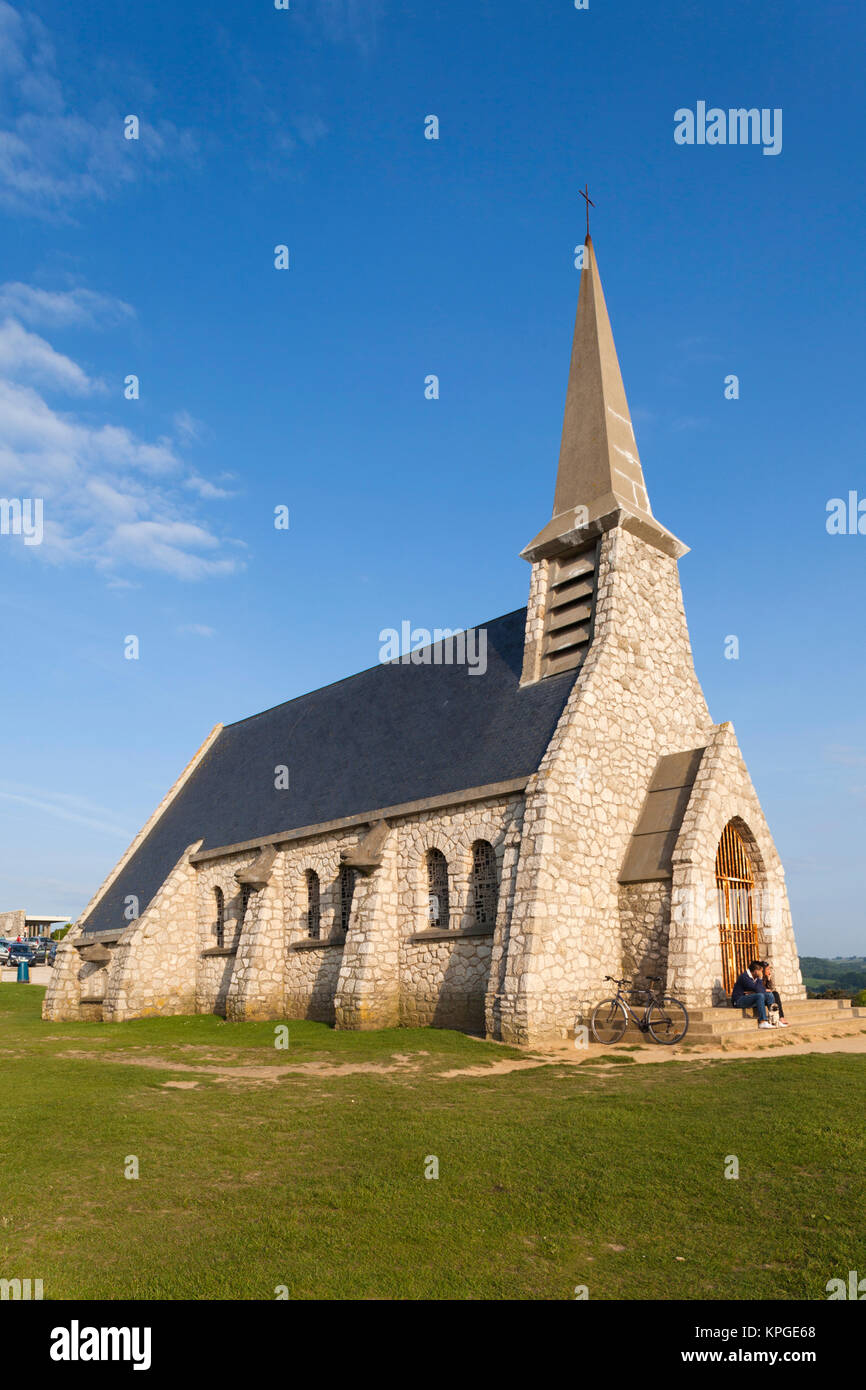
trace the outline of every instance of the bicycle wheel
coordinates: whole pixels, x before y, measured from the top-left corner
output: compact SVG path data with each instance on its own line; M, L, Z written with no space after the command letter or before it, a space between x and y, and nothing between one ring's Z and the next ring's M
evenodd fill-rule
M628 1019L624 1006L619 1000L611 998L600 1002L593 1011L591 1022L591 1031L596 1042L609 1045L620 1041L626 1031Z
M647 1023L650 1034L656 1042L670 1045L681 1041L687 1031L689 1023L687 1010L681 1002L671 997L666 996L654 1002L649 1012Z

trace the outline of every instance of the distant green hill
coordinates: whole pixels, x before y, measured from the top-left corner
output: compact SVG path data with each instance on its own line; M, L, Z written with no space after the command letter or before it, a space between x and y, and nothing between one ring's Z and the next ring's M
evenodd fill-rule
M800 965L804 983L809 993L816 994L824 994L831 990L852 996L866 989L866 957L828 958L800 956Z

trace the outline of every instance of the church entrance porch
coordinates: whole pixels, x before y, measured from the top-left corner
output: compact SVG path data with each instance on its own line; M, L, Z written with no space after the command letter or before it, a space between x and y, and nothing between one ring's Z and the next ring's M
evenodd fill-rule
M737 977L760 952L754 902L754 873L745 843L732 823L725 826L717 851L715 868L719 908L720 938L724 991L729 995Z

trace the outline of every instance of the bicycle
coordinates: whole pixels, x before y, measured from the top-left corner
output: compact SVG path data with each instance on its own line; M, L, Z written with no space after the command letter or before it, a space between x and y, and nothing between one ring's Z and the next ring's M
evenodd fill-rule
M646 991L648 998L642 1019L623 995L623 986L632 984L631 980L605 976L605 980L617 984L616 996L602 1001L594 1008L591 1019L591 1031L596 1042L608 1045L619 1042L627 1030L629 1018L641 1032L648 1032L655 1042L670 1045L680 1042L688 1030L689 1022L687 1010L679 1000L660 993L651 987ZM661 983L659 976L645 976L651 986L654 982Z

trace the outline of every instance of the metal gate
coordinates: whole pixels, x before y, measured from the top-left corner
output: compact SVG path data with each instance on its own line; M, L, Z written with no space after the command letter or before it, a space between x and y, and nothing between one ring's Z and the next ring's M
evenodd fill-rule
M730 993L736 978L759 953L758 934L754 916L754 875L745 842L730 822L724 829L716 854L716 880L718 892L721 948L725 992Z

